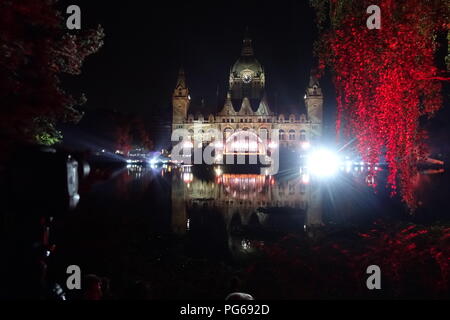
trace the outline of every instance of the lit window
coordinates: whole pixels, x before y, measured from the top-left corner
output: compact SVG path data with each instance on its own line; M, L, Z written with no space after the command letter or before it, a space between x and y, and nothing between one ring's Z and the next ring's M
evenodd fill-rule
M294 130L290 130L289 133L289 140L291 140L291 141L295 140L295 132Z

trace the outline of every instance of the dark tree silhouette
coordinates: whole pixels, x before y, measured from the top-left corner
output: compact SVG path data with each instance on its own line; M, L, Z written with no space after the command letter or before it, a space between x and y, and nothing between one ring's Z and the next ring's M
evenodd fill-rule
M129 123L125 122L122 122L117 124L116 130L116 147L117 149L122 151L125 155L128 155L128 153L132 148L133 138L131 132L131 127Z
M72 75L80 74L82 65L85 58L99 50L103 43L103 30L100 26L95 29L71 32L66 28L65 21L66 17L59 12L55 0L44 1L28 0L0 0L0 136L5 140L22 141L45 144L52 144L61 139L61 135L55 128L55 124L59 122L78 121L81 117L81 113L74 108L85 101L84 96L75 98L68 94L61 88L60 77L64 73Z
M116 114L115 117L115 132L116 148L126 154L134 147L144 148L148 150L153 150L153 142L145 125L141 118L133 115L126 115Z

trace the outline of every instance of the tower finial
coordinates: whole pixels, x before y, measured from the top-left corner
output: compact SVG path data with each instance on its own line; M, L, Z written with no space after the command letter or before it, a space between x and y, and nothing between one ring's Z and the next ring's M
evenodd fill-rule
M186 88L186 79L184 69L182 65L179 69L178 75L176 88L182 87L180 88Z
M242 54L240 55L245 56L253 56L254 54L252 45L252 41L249 34L249 29L247 25L246 29L243 42Z

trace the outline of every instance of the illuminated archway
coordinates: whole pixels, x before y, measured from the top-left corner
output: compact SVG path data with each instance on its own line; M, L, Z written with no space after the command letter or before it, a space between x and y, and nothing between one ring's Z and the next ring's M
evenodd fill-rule
M241 154L246 155L267 155L267 147L264 143L262 139L255 133L246 129L245 131L239 131L232 134L226 139L225 143L225 147L224 154L233 154L237 155Z

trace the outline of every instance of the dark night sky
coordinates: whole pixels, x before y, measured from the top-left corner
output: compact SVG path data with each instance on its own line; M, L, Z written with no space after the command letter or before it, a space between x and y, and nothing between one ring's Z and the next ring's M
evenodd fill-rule
M74 92L85 92L89 98L88 108L115 108L121 111L149 115L160 114L162 108L170 108L170 95L175 84L177 71L182 64L185 68L193 100L205 99L207 106L217 106L216 90L218 85L221 102L226 92L229 70L240 54L243 36L247 25L253 40L256 56L265 68L267 80L267 90L273 104L277 103L281 110L299 107L313 62L312 46L315 36L314 14L308 6L308 1L266 1L164 2L156 2L130 1L71 1L61 3L77 4L82 8L83 28L102 24L106 34L105 45L100 52L86 60L82 75L67 82Z
M266 87L272 107L278 111L304 111L301 102L314 60L312 46L317 36L314 21L314 13L306 0L254 1L216 1L212 2L196 1L150 1L62 0L60 4L62 9L71 4L80 5L82 12L82 28L88 28L100 24L104 27L106 35L104 47L96 54L88 58L84 66L82 75L65 81L66 87L73 93L86 93L89 102L84 107L87 113L98 108L115 109L120 112L138 115L145 121L155 127L164 123L168 127L171 111L170 101L179 66L184 65L194 104L204 98L207 106L214 110L222 103L225 96L230 67L239 57L244 34L247 26L253 39L256 57L263 64L266 74ZM334 133L334 117L335 111L334 90L330 80L327 75L322 81L325 97L325 112L326 132ZM438 141L450 139L447 107L435 121L427 126L431 130ZM219 102L216 96L217 85L220 93Z

